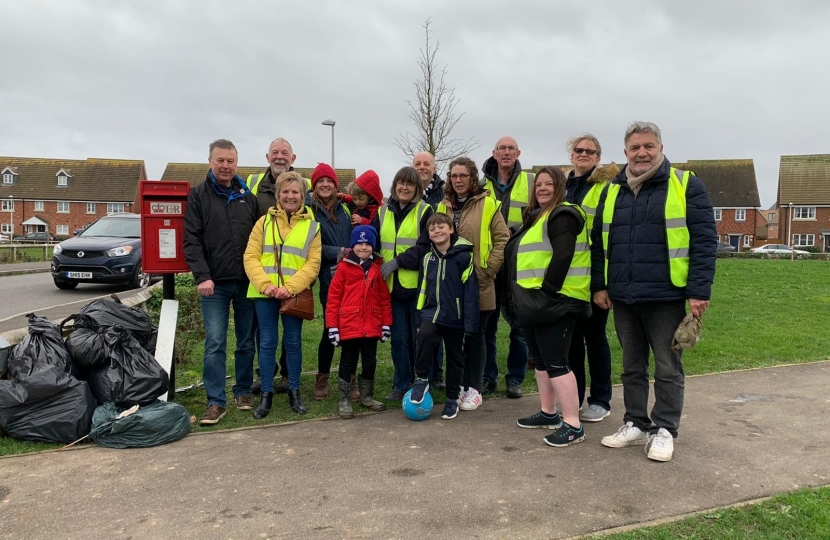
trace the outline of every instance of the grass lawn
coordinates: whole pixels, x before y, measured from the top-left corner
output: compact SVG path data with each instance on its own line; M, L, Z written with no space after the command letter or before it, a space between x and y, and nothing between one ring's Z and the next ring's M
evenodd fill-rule
M41 246L35 247L29 247L17 248L14 252L12 247L0 246L0 264L19 262L34 262L51 261L53 250L53 246Z
M828 359L830 348L830 334L825 330L830 320L830 282L827 278L830 267L825 261L758 260L752 259L719 259L711 306L704 317L702 338L697 347L684 355L684 365L687 375ZM317 305L317 318L304 324L303 339L304 359L301 391L310 413L303 416L294 414L287 406L287 395L277 395L271 414L264 420L254 420L250 412L240 412L231 404L226 416L217 427L193 427L198 431L268 424L337 414L336 383L337 354L330 384L330 398L316 402L312 396L319 338L322 332L322 318ZM186 361L177 365L176 384L179 388L201 380L202 343L195 342L189 348ZM390 391L393 372L389 343L379 345L375 398L382 399ZM56 445L20 442L0 437L0 456L52 448ZM205 392L200 389L177 394L177 400L198 418L206 406ZM611 319L607 331L612 353L614 383L620 383L621 351ZM502 321L499 328L499 370L503 374L508 342L507 325ZM524 383L524 391L536 392L535 380L529 376ZM497 395L504 395L505 387L502 378ZM400 408L400 402L386 402L389 408ZM436 401L441 404L444 400L443 392L437 392ZM232 376L233 360L228 361L228 374ZM354 412L368 411L357 404ZM233 328L228 341L233 344Z
M761 503L725 509L719 509L704 513L676 522L650 527L639 528L633 531L598 536L604 540L671 540L677 539L696 540L792 540L830 538L830 486L816 489L805 489L777 496Z

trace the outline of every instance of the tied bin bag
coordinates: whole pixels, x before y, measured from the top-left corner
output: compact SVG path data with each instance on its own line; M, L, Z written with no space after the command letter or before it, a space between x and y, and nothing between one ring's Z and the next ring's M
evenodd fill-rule
M149 315L140 309L105 299L98 299L86 305L79 311L79 315L85 315L101 327L120 326L133 336L143 348L152 354L155 354L157 335L157 329ZM76 316L70 316L65 322L74 318Z
M106 347L105 336L106 327L102 327L90 316L83 314L75 314L61 323L62 330L72 330L65 340L65 346L71 357L74 365L84 373L103 367L109 363L109 359ZM71 319L74 324L66 325Z
M137 407L137 410L126 410L113 403L107 403L98 407L93 416L90 438L101 446L112 448L143 448L156 446L176 441L190 433L190 418L186 409L179 404L157 401L149 405Z

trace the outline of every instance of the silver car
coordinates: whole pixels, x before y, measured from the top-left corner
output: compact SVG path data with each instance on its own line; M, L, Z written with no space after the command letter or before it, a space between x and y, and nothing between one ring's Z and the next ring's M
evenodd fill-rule
M758 253L762 254L766 257L773 258L791 258L793 257L801 259L806 258L810 258L810 253L806 251L794 249L789 246L781 244L770 244L751 249L751 253Z

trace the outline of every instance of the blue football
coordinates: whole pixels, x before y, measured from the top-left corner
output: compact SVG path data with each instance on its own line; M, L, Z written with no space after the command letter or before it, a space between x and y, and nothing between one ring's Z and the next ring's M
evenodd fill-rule
M412 390L409 390L404 396L402 400L402 405L404 413L410 420L417 421L426 420L431 414L433 407L433 400L432 395L428 392L426 393L422 402L418 404L413 403L410 401Z

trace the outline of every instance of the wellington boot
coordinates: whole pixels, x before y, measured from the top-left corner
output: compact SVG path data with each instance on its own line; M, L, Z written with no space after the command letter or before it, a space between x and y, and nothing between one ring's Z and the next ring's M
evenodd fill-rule
M253 413L254 418L261 419L265 417L269 414L272 407L273 397L273 392L261 392L261 399L260 403L257 407Z
M318 400L323 400L329 396L328 384L329 380L329 374L317 373L316 378L314 392L314 399L320 401Z
M360 400L360 393L357 387L356 380L356 376L352 374L350 382L350 390L349 397L352 402L356 402Z
M374 380L369 380L358 377L358 383L360 395L360 401L362 405L374 411L382 411L386 409L384 404L374 399Z
M307 409L302 402L300 393L300 389L289 389L288 393L289 401L289 406L295 413L300 414L307 414Z
M341 418L354 418L353 410L349 399L350 389L350 383L342 379L338 378L339 401L338 402L338 413Z

